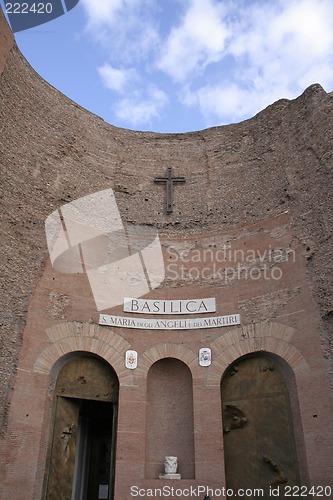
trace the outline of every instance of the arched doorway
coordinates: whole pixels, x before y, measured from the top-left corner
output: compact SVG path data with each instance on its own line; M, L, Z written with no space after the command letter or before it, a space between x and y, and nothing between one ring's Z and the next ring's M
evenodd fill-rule
M290 486L299 485L299 475L288 387L275 356L264 353L255 353L238 360L228 368L222 379L221 390L226 478L226 486L235 491L239 489L253 491L253 497L249 494L246 498L258 498L256 490L260 489L265 493L259 495L266 500L273 498L284 498L284 486Z
M178 471L183 479L195 478L194 455L193 385L191 371L185 363L175 358L164 358L154 363L149 369L147 381L147 408L146 431L146 478L153 479L158 478L160 474L164 474L164 457L169 455L178 457Z
M48 455L48 464L46 469L45 492L44 498L48 500L113 500L117 411L119 384L117 376L113 369L100 358L82 354L73 357L63 366L58 375L54 395L54 403L52 435Z

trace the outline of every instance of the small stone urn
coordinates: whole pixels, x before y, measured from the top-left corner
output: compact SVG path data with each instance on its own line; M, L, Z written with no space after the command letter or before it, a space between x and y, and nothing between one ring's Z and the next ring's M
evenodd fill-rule
M160 480L161 479L180 479L181 475L177 473L178 464L178 460L177 457L173 456L165 456L164 466L165 472L165 474L159 475Z
M164 466L165 470L165 474L175 474L177 471L178 465L178 461L177 457L173 456L165 456Z

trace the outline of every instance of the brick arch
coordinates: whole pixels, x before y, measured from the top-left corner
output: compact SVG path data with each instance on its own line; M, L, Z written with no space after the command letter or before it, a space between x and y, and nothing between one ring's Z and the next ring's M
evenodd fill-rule
M107 328L92 324L72 322L66 322L47 329L46 332L51 342L42 352L35 361L33 369L36 372L49 375L54 365L64 356L76 352L88 352L97 355L111 365L115 371L118 377L120 385L132 385L133 381L133 375L130 370L126 369L124 365L124 355L126 350L130 348L130 344L119 335Z
M291 342L296 330L293 328L282 324L271 322L264 322L231 329L227 331L219 337L211 344L213 361L209 371L207 382L210 385L219 385L223 374L228 366L244 355L260 351L275 354L285 360L293 371L295 375L302 370L307 370L309 367L303 355Z
M154 346L149 349L142 354L140 358L139 363L138 372L142 375L146 377L148 373L149 368L157 361L164 358L175 358L184 362L188 366L192 373L192 375L195 375L196 371L201 368L198 364L198 356L190 349L182 345L178 344L161 343Z

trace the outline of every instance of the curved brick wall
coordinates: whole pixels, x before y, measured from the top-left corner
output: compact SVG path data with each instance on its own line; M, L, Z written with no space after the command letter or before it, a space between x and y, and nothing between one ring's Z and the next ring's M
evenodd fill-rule
M11 49L14 43L14 38L12 32L7 24L0 7L0 75L4 68Z
M4 20L0 17L0 147L2 195L1 200L2 228L3 232L0 263L3 282L1 297L1 353L0 374L2 419L24 331L31 292L35 290L48 260L44 228L45 218L64 203L108 187L113 187L123 219L140 224L154 224L165 238L181 235L193 238L204 231L217 234L238 231L288 212L288 227L292 234L292 245L299 248L307 262L305 279L312 292L321 326L320 330L323 346L323 357L331 357L333 287L331 258L333 217L332 169L333 147L333 96L327 93L318 85L313 85L294 101L280 100L250 120L237 124L186 134L162 134L130 131L113 127L68 99L40 78L21 55ZM163 174L170 164L178 174L187 176L186 188L177 187L177 201L174 213L165 217L163 189L154 185L152 177Z

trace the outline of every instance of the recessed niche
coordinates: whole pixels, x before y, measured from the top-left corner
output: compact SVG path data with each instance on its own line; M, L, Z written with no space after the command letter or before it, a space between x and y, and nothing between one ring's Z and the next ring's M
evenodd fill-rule
M160 474L164 474L164 456L176 456L178 460L178 471L183 479L191 479L195 477L194 462L194 436L192 375L186 364L179 360L172 358L165 358L153 364L148 372L147 387L146 449L146 478L153 479L158 478Z

